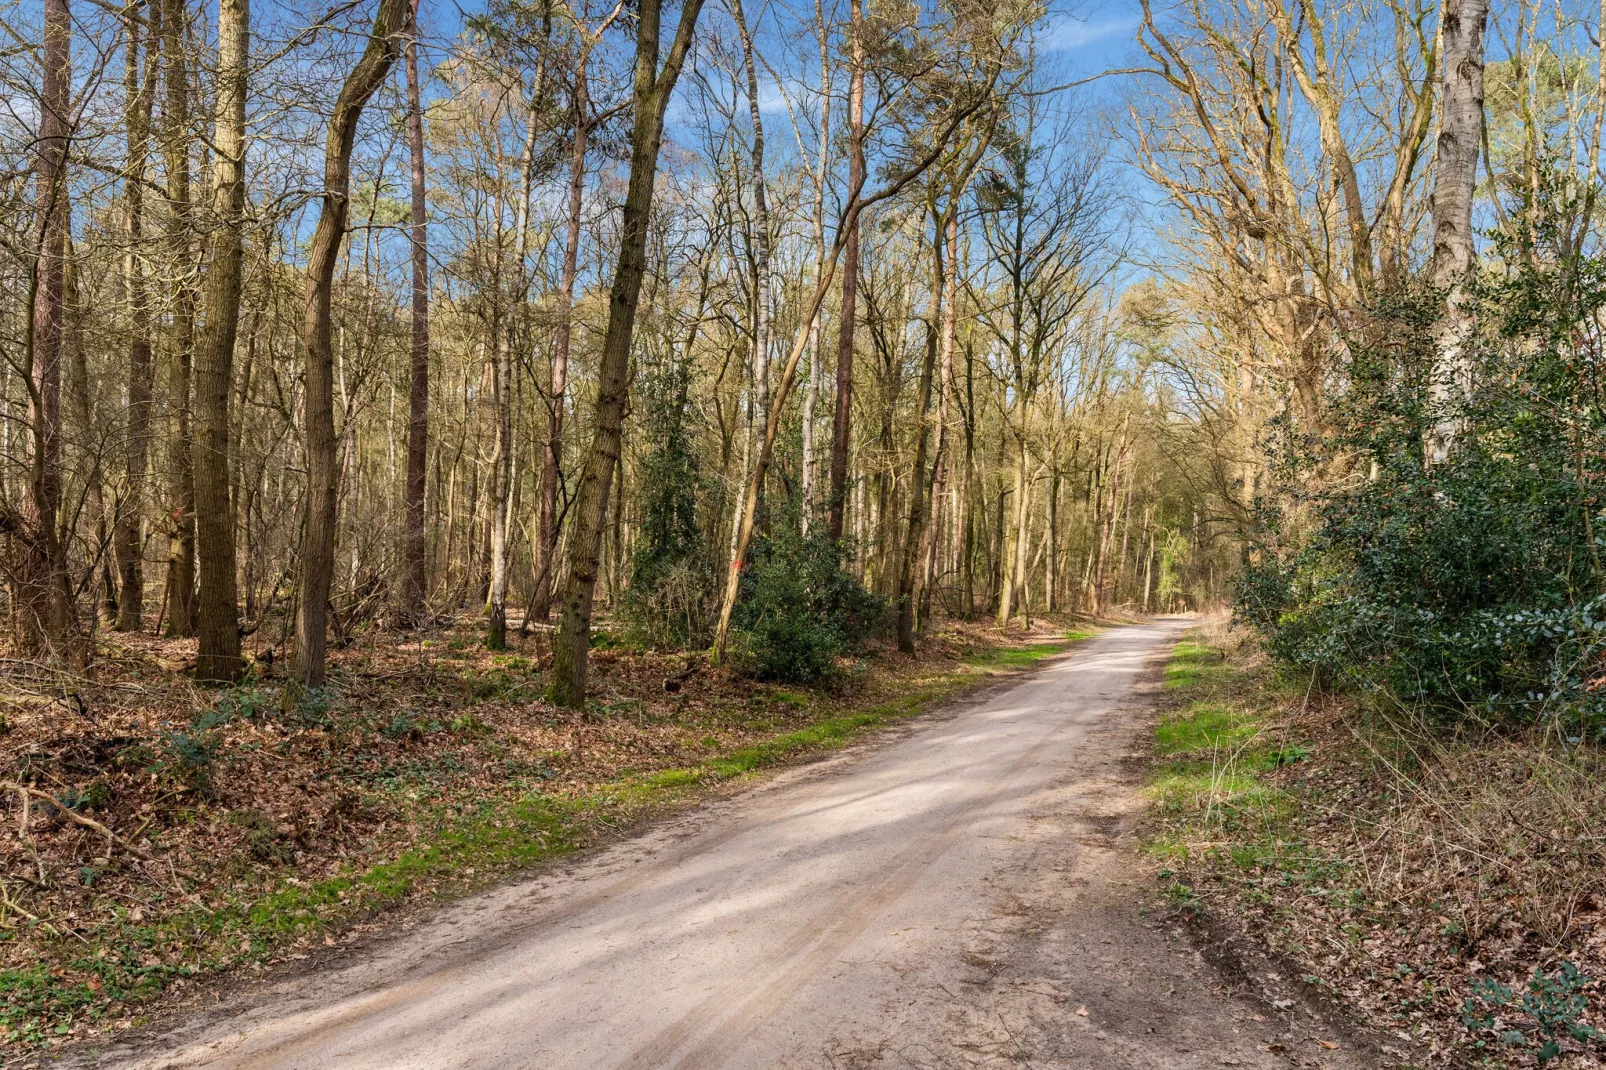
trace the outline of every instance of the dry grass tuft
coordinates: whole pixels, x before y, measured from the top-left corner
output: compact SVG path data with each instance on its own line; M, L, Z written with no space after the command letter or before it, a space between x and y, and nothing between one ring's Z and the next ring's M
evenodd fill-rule
M1293 762L1240 760L1240 775L1254 778L1257 796L1238 785L1241 798L1275 797L1278 805L1246 806L1206 827L1204 810L1168 806L1155 824L1154 837L1187 901L1216 906L1375 1026L1417 1044L1415 1059L1452 1066L1535 1066L1542 1039L1537 1020L1520 1008L1520 998L1537 975L1555 977L1570 962L1589 980L1577 992L1591 1002L1579 1021L1599 1024L1606 967L1606 756L1596 747L1569 746L1552 731L1454 727L1365 710L1354 701L1312 693L1305 682L1278 677L1259 655L1213 620L1198 638L1226 654L1228 668L1178 691L1170 722L1199 714L1240 718L1263 753L1299 755ZM1462 1012L1493 981L1511 988L1517 995L1490 1029L1469 1030ZM1602 1066L1600 1045L1562 1036L1558 1066Z

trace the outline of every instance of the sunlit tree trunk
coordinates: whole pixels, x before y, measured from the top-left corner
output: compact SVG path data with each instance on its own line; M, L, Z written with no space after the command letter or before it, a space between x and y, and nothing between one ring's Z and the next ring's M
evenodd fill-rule
M940 306L947 291L943 253L942 220L938 216L932 243L933 297L940 304L929 326L916 403L916 441L906 530L899 558L896 594L897 638L900 651L913 655L915 647L917 595L915 584L928 522L928 481L926 467L931 428L933 378L939 371L938 354L946 310Z
M119 577L117 630L138 631L142 624L144 594L143 525L149 451L154 370L148 287L144 262L144 197L158 47L159 5L153 1L145 6L143 19L139 5L130 7L125 17L125 52L124 93L127 154L124 182L124 235L127 246L122 259L128 310L127 417L125 447L125 488L117 509L114 530L114 548ZM143 36L144 57L140 56L142 26L148 19L152 30Z
M244 164L249 53L249 0L218 0L219 59L213 142L213 188L208 265L203 294L203 322L195 362L196 427L194 468L199 585L197 608L198 659L195 677L204 681L233 682L242 670L237 606L234 509L230 491L229 401L242 286L243 231L246 196Z
M548 414L537 521L536 579L528 620L545 623L550 616L556 554L558 547L558 488L561 472L568 366L572 342L574 293L577 279L588 143L592 123L588 76L589 47L583 47L576 64L571 105L574 128L570 157L567 216L563 257L557 301L557 312L547 405Z
M641 286L646 268L646 241L665 111L689 49L703 0L684 0L677 33L661 73L658 67L661 9L660 0L640 0L637 23L630 175L620 222L620 248L610 293L609 316L599 364L595 430L576 493L560 628L553 646L552 697L560 706L584 707L592 609L610 493L620 452L633 335Z
M163 146L167 175L167 238L172 308L167 357L167 404L170 420L167 448L168 507L168 564L165 595L166 615L165 633L169 638L193 636L195 592L195 531L192 444L192 367L195 330L195 297L190 278L193 261L191 189L189 71L186 35L188 13L183 0L163 0L162 39L165 100Z
M337 526L338 466L333 415L333 358L331 342L331 298L336 261L345 238L349 213L350 163L358 123L364 106L386 77L397 56L408 13L408 0L381 0L365 49L343 85L330 118L324 158L324 186L320 216L309 244L301 343L305 360L305 434L308 474L293 666L295 677L307 687L322 686L326 675L326 638Z
M76 432L81 442L92 442L97 434L97 415L83 335L85 312L77 264L70 250L64 269L64 310L63 363L67 377L67 391L77 426ZM91 620L96 624L114 625L117 613L116 586L110 568L110 541L102 459L97 449L90 454L88 469L81 474L85 481L84 500L86 519L93 533L92 554L96 560L93 571L99 574Z
M809 368L802 409L802 469L801 473L802 529L806 536L816 522L818 461L815 428L816 411L824 380L824 364L820 338L820 315L817 311L810 323L808 346ZM816 254L814 278L818 280L823 274L826 251L825 228L825 196L829 170L831 93L830 30L824 14L822 0L815 0L815 18L820 47L820 122L813 209L813 232Z
M754 209L755 251L753 270L753 321L754 326L753 369L756 413L767 413L769 408L770 382L769 368L771 323L769 295L770 287L771 231L764 167L764 137L752 36L747 26L741 0L728 0L742 42L750 118L753 129L751 176ZM736 524L740 527L740 510Z
M1432 202L1434 229L1431 275L1434 285L1446 293L1446 313L1437 333L1438 352L1429 399L1440 411L1425 444L1426 459L1430 465L1445 462L1453 448L1457 430L1456 421L1441 409L1453 402L1454 395L1470 387L1470 359L1467 351L1473 326L1473 312L1465 294L1465 283L1475 261L1472 212L1483 123L1485 34L1489 0L1444 0L1441 16L1443 87Z
M38 219L30 323L24 354L25 384L29 393L28 423L31 433L28 493L23 504L21 551L16 566L12 608L18 647L27 654L50 653L71 628L72 608L64 551L57 528L61 489L61 393L69 207L67 174L71 97L71 15L68 0L44 0L43 71L35 168Z
M513 422L514 366L512 355L518 328L517 302L523 300L525 289L523 281L528 250L528 219L534 169L538 115L534 105L529 110L521 173L521 197L515 212L515 282L513 299L508 301L496 339L493 393L495 420L492 471L490 534L490 578L486 609L488 621L487 647L492 650L507 649L506 618L509 581L510 526L513 489ZM494 284L501 289L500 278Z
M429 428L430 364L427 220L427 196L423 123L418 66L418 0L412 0L409 18L409 34L405 49L405 77L410 168L411 209L410 230L411 260L411 304L408 427L401 570L398 599L399 612L404 623L416 626L424 621L427 592L427 536L425 519Z
M855 215L843 251L835 402L827 511L828 536L836 543L842 538L850 450L856 305L859 268L859 220ZM863 120L865 73L865 49L863 37L861 0L850 0L850 81L848 105L849 143L849 186L855 189L863 188L865 180L865 133Z

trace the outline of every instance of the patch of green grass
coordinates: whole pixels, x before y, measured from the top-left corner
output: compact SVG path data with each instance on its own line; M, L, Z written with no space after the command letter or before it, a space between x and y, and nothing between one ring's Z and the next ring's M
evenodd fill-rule
M1029 668L1043 659L1063 652L1076 643L1096 635L1095 631L1071 631L1059 639L1025 646L999 648L973 653L964 659L967 665L981 669L1007 671Z
M652 789L669 789L693 786L701 782L702 778L700 770L678 768L663 770L648 775L640 782L645 786Z
M1237 749L1256 735L1258 729L1240 709L1224 703L1204 701L1188 705L1163 717L1156 730L1156 752L1161 755Z
M1218 648L1186 639L1176 645L1166 671L1164 685L1167 690L1177 690L1192 687L1202 683L1218 682L1230 675L1233 669L1225 661L1223 653Z
M1195 854L1219 855L1242 867L1256 865L1292 812L1292 799L1268 778L1269 772L1309 754L1308 748L1295 745L1276 746L1267 734L1265 705L1253 702L1254 685L1215 647L1187 638L1176 646L1165 673L1165 687L1176 694L1177 703L1163 714L1155 730L1154 750L1158 761L1150 791L1163 824L1151 839L1150 850L1163 858L1186 859Z
M1150 789L1162 813L1190 817L1206 825L1236 824L1245 819L1262 819L1272 817L1282 795L1275 787L1266 783L1252 771L1239 770L1229 765L1219 769L1193 767L1165 773L1156 780Z

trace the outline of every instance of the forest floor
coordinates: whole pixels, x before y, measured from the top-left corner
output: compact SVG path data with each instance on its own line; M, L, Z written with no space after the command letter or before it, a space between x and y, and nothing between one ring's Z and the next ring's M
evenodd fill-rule
M1372 709L1363 696L1322 696L1308 681L1282 677L1221 619L1212 619L1180 643L1167 675L1151 773L1155 806L1145 834L1174 909L1210 940L1255 949L1304 979L1303 996L1338 1009L1384 1035L1382 1065L1475 1067L1606 1066L1597 1027L1606 1021L1606 763L1598 749L1545 728L1497 731L1474 724L1425 723L1398 711Z
M750 790L656 823L643 834L438 910L403 933L346 944L198 999L188 1017L88 1046L76 1045L70 1065L434 1069L443 1066L932 1068L971 1066L1174 1068L1208 1066L1360 1068L1379 1065L1377 1051L1301 999L1291 979L1251 956L1223 971L1200 954L1189 931L1157 898L1153 867L1135 853L1161 669L1184 619L1110 629L1022 677L982 688L828 759L785 771Z
M8 660L0 706L0 1064L32 1062L32 1054L136 1028L170 1008L212 993L229 978L258 976L406 923L414 907L472 892L532 864L618 838L628 827L735 787L750 771L841 745L863 731L920 713L946 697L1017 672L1091 632L1088 624L1061 617L1002 637L990 626L948 624L913 658L873 647L822 688L784 688L707 670L699 659L610 650L605 639L592 654L593 712L580 720L545 703L540 637L508 655L486 652L476 620L414 636L377 634L335 653L328 687L288 702L280 671L259 660L246 684L226 690L198 688L182 673L194 643L105 635L91 674L74 676Z

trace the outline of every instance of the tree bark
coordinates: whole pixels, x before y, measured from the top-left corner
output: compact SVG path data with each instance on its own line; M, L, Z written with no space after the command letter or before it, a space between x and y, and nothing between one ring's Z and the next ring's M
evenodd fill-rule
M771 230L764 169L764 138L752 37L747 26L741 0L729 0L731 12L742 43L750 117L753 129L753 142L751 159L756 253L753 266L753 307L754 341L752 354L756 412L768 413L770 397L769 357L771 328L769 303L771 247Z
M529 110L525 145L521 165L521 198L515 213L515 284L512 299L507 301L496 341L493 396L496 415L493 456L490 531L490 580L486 608L488 621L487 648L498 651L507 649L507 599L509 583L510 532L514 471L514 454L512 413L515 386L512 353L518 326L517 303L524 299L527 288L524 282L528 249L528 219L534 172L538 114L534 103ZM501 287L500 278L494 285Z
M817 521L816 508L817 452L815 434L815 414L824 379L822 353L820 345L820 316L817 311L810 323L808 346L809 369L802 411L802 455L801 468L802 532L807 535ZM813 217L814 239L816 250L815 280L823 275L826 250L824 219L825 192L829 168L831 81L829 28L824 15L823 0L815 0L816 23L820 39L820 121L818 158L816 165Z
M827 509L827 531L832 542L840 542L843 532L850 444L857 286L859 270L859 216L852 219L843 254L835 402ZM849 183L854 190L862 188L865 181L865 136L863 120L865 51L862 35L862 0L850 0Z
M24 361L29 399L28 414L31 442L29 493L23 503L21 544L12 602L15 632L20 650L30 654L49 654L72 627L72 606L64 552L57 527L61 488L61 393L68 223L67 155L71 136L71 16L68 0L45 0L42 95L35 164L38 209L38 237L32 284L31 316Z
M168 372L168 405L172 422L167 452L169 549L165 599L167 608L166 635L171 638L191 637L195 629L195 510L192 450L192 365L195 334L195 297L189 277L192 266L189 71L185 37L187 21L184 0L163 0L162 37L166 99L163 136L167 178L167 245L173 278L173 310Z
M1467 351L1473 326L1473 311L1466 300L1465 283L1475 261L1472 213L1483 120L1485 35L1489 0L1444 0L1440 27L1443 43L1443 88L1432 203L1434 228L1431 278L1434 285L1446 293L1446 314L1437 332L1438 352L1430 392L1430 403L1439 411L1425 443L1426 462L1436 465L1448 459L1457 434L1457 421L1443 410L1453 402L1455 396L1470 387L1470 362Z
M243 232L246 195L244 167L249 46L249 0L219 0L218 19L219 61L215 113L212 210L209 259L202 305L204 317L195 361L196 421L194 468L199 585L197 609L197 680L234 683L242 670L237 602L234 510L230 490L229 404L242 284Z
M574 133L571 149L566 232L558 298L557 319L547 401L548 415L538 510L538 548L535 587L528 619L545 623L550 615L555 561L559 531L557 505L563 446L563 430L568 368L572 337L573 309L582 221L586 160L591 123L588 80L589 42L578 57L572 94Z
M953 353L957 330L958 232L958 202L963 190L958 190L950 204L942 230L946 254L941 303L940 370L939 400L934 435L931 487L932 516L928 524L922 577L919 584L919 626L924 631L930 620L932 591L936 580L939 539L937 529L940 506L952 466L947 431L954 378Z
M591 615L612 481L620 452L634 326L646 262L647 232L665 111L689 49L703 0L684 0L677 33L662 71L658 70L661 0L641 0L637 17L631 169L621 218L620 249L610 294L609 315L598 372L595 429L577 491L569 547L561 626L553 646L552 699L560 705L583 710L585 701Z
M409 35L405 48L405 75L411 187L411 341L409 371L409 410L401 569L398 598L399 615L404 625L417 626L424 622L427 581L425 508L429 433L430 352L427 223L427 198L423 124L418 67L418 0L412 0L409 17Z
M331 301L335 264L346 235L349 210L350 160L361 112L395 62L408 15L408 0L381 0L365 49L343 85L330 120L324 159L324 187L320 217L310 242L301 337L305 360L305 434L308 474L300 584L292 672L305 687L322 686L326 676L326 637L333 570L338 502L338 466L333 416L333 359L331 341Z
M927 521L927 492L929 485L926 470L934 376L939 371L938 354L946 310L942 303L947 294L946 271L943 254L944 234L943 220L933 212L935 225L932 244L933 278L933 296L938 305L927 331L927 342L918 391L916 445L906 532L899 558L896 599L897 607L897 640L900 652L914 654L917 598L915 587L918 562L922 559Z
M127 243L123 264L129 323L125 460L125 489L114 521L114 549L119 577L117 631L136 632L141 629L144 597L143 521L149 451L154 370L148 289L142 256L144 237L144 197L158 47L155 28L161 10L155 2L145 6L153 29L144 38L143 73L140 51L142 21L138 7L131 7L125 17L125 61L124 80L127 157L124 184L124 236Z

